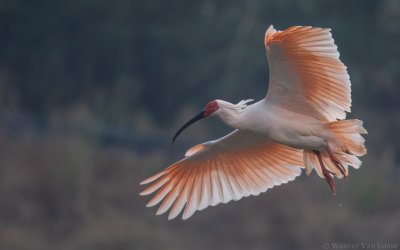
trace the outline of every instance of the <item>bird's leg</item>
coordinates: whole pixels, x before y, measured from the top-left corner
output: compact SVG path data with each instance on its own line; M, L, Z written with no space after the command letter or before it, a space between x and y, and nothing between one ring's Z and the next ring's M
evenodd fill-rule
M321 168L323 174L325 179L329 186L331 191L335 196L335 186L332 175L335 175L332 172L326 169L322 160L320 152L316 150L313 150L313 152L317 155Z
M331 160L339 171L340 171L342 175L346 177L347 175L346 176L346 171L344 167L337 157L334 155L329 145L329 143L326 147L326 149L329 155Z

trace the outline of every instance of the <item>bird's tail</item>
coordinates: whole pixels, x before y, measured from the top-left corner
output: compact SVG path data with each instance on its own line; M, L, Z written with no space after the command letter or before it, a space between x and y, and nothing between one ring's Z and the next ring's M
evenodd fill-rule
M357 169L361 166L361 162L358 157L366 154L367 150L364 144L364 138L360 135L368 132L364 129L362 120L352 119L349 120L343 120L326 123L326 126L332 131L336 138L334 143L330 142L324 150L320 151L304 150L304 162L307 174L311 173L312 169L315 169L318 174L322 178L326 178L332 189L331 181L333 185L333 181L328 179L334 176L341 178L348 175L348 167L352 166ZM333 192L334 190L334 184L333 186Z

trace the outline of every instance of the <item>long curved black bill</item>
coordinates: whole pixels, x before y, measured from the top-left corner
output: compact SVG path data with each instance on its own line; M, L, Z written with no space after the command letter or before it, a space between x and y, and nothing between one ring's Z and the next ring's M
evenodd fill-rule
M190 120L179 129L174 136L172 140L172 143L174 143L174 142L181 132L194 123L203 118L205 118L204 113L204 111L202 111L196 115Z

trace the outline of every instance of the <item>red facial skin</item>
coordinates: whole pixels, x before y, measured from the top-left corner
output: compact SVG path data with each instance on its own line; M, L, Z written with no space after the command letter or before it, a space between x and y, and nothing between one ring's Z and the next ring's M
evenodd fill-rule
M209 116L217 110L218 110L219 106L218 108L218 104L215 100L210 102L206 105L206 106L204 110L204 114L203 112L204 117L208 117Z

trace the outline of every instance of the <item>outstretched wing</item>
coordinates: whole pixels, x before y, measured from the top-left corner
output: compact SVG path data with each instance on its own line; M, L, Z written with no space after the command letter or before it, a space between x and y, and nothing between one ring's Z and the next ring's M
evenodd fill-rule
M269 103L276 105L295 111L309 114L319 119L330 121L338 119L344 119L346 116L346 111L350 112L351 103L350 82L346 67L339 58L339 53L333 39L329 29L316 28L308 26L297 26L291 27L283 31L276 31L271 24L265 35L265 44L267 52L270 76L268 93L266 98Z
M140 194L147 195L159 190L146 206L150 207L162 202L156 214L162 214L171 208L168 219L174 219L185 207L182 218L187 219L197 210L201 210L209 206L240 199L244 196L257 195L272 187L292 180L300 174L303 166L302 151L261 138L253 133L237 130L215 141L200 144L192 148L186 153L187 157L167 168L161 172L145 180L140 184L152 184Z

